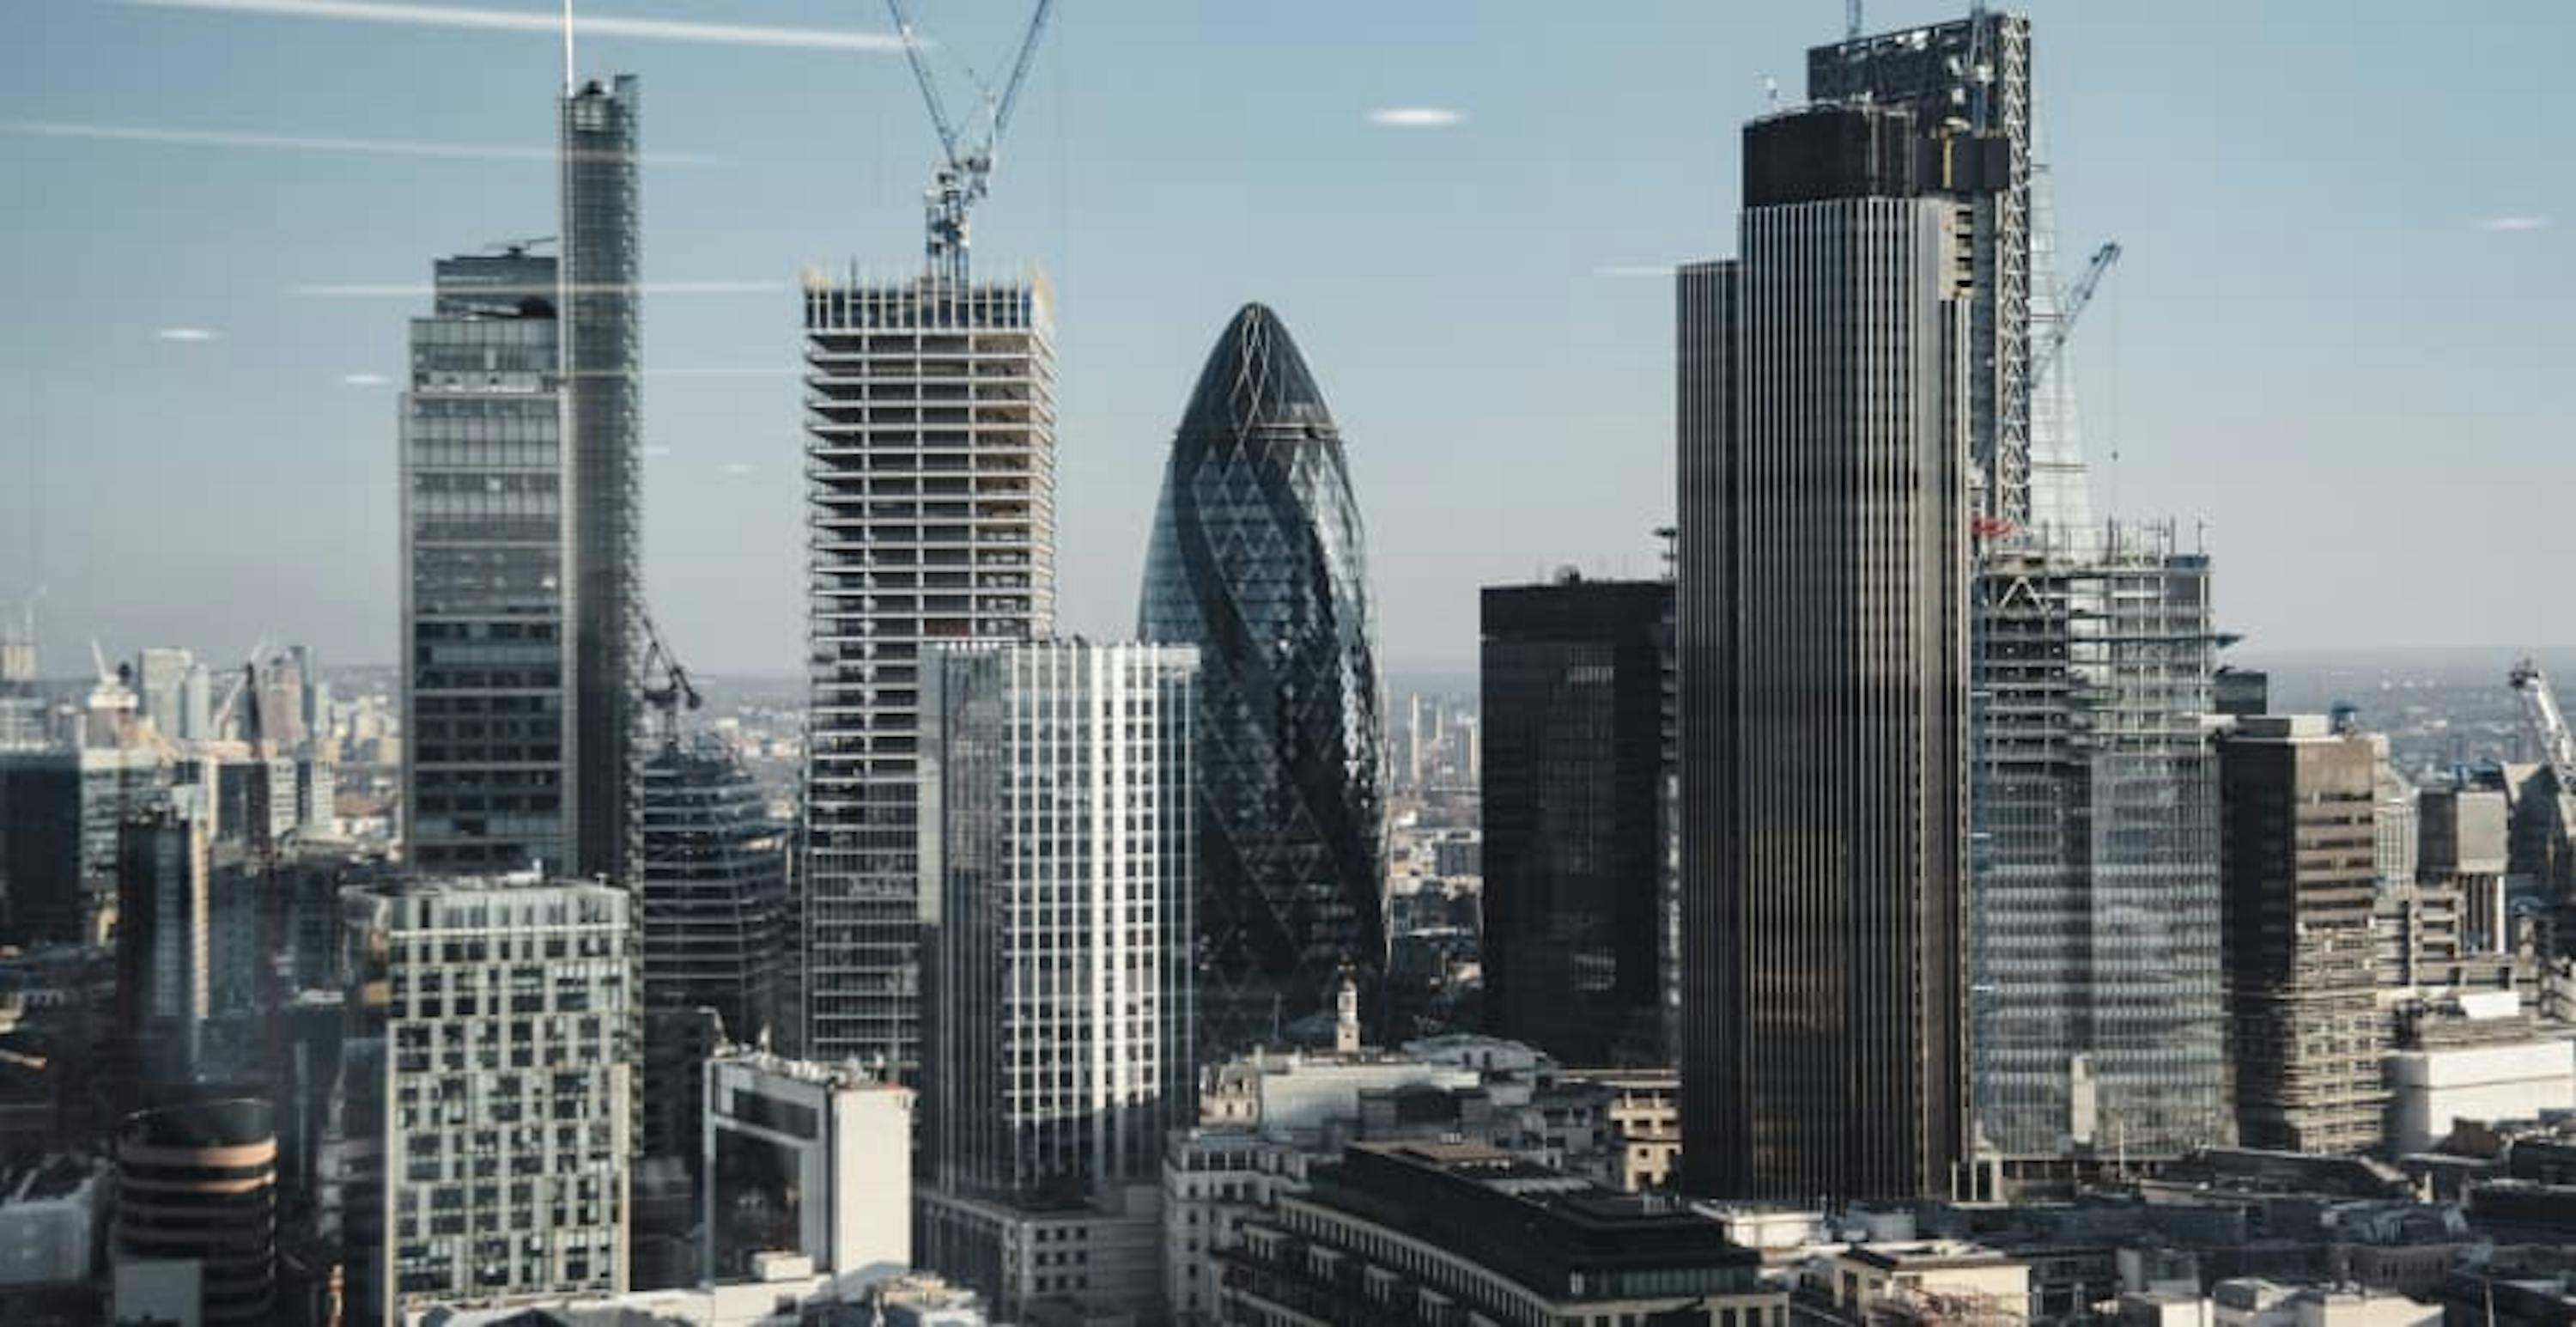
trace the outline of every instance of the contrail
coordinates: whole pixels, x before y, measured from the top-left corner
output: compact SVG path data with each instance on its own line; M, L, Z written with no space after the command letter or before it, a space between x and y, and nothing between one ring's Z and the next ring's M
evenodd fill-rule
M613 284L590 284L572 287L567 294L717 295L772 294L786 291L786 282L778 280L708 280L702 281L647 282L632 286ZM287 288L289 293L296 296L361 298L426 296L436 293L430 283L330 283L300 284ZM520 294L552 297L560 289L552 284L520 288L504 286L475 286L472 293L479 295Z
M148 126L125 126L48 121L10 121L0 124L0 130L19 135L229 148L390 155L455 159L551 162L559 157L554 149L528 146L367 139ZM720 164L720 158L698 154L642 153L636 159L643 164L674 166L708 166Z
M562 20L554 13L450 6L383 0L114 0L118 3L150 7L482 30L560 34ZM575 21L576 32L592 36L782 48L898 53L903 47L898 36L875 32L778 27L581 15Z

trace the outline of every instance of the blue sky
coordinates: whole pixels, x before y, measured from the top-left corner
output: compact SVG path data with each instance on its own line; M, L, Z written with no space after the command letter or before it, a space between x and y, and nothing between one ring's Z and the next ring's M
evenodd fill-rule
M1497 0L1302 0L1295 4L1064 0L976 230L983 263L1040 262L1057 281L1062 375L1060 601L1067 631L1124 634L1168 435L1209 341L1243 300L1276 306L1305 348L1349 440L1391 665L1472 661L1477 587L1565 564L1644 575L1672 506L1669 286L1624 271L1730 251L1738 123L1764 109L1763 77L1796 94L1806 46L1839 33L1843 7L1825 0L1628 0L1589 6ZM2439 7L2366 0L2041 0L2031 7L2066 251L2116 236L2127 251L2076 339L2098 507L2206 531L2225 623L2261 646L2576 643L2558 596L2576 464L2559 398L2576 302L2562 53L2576 44L2576 7L2552 0ZM0 598L45 584L49 666L72 671L95 635L114 653L165 640L229 658L258 637L304 640L344 663L395 658L394 405L411 296L312 292L311 288L424 284L432 256L555 229L547 147L560 54L544 32L331 20L105 0L12 0L0 94ZM645 185L647 281L699 285L646 300L647 581L681 654L703 670L790 671L802 653L796 274L805 263L912 264L932 137L899 54L603 37L583 42L582 68L642 75L648 151ZM596 0L599 16L883 33L883 9L864 0ZM916 0L924 25L970 61L992 65L1026 7L997 0ZM1372 109L1450 107L1464 119L1442 129L1376 126ZM1873 28L1949 18L1959 6L1878 0ZM274 146L95 135L98 130L270 136ZM459 0L465 6L543 15L529 0Z

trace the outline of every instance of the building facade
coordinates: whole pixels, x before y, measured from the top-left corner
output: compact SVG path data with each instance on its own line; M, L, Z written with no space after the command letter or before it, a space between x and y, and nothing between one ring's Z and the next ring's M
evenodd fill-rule
M751 1279L756 1254L800 1254L846 1298L912 1267L911 1145L915 1094L847 1066L824 1066L745 1049L729 1049L709 1062L705 1076L704 1170L713 1180L702 1188L703 1281L719 1283Z
M2221 970L2217 769L2206 731L2219 638L2211 621L2208 558L2174 549L2170 530L2118 527L2075 545L2033 538L1989 542L1977 585L1977 879L1973 911L1975 1113L1983 1145L2010 1159L2075 1155L2175 1156L2229 1139L2233 1125L2226 1099L2226 1011Z
M424 872L484 872L566 867L572 851L571 679L567 485L556 259L516 251L442 259L434 265L434 310L412 321L410 384L402 399L403 625L403 846L406 862Z
M805 290L809 700L799 917L803 1052L816 1059L879 1059L905 1076L920 1063L920 876L916 822L924 656L931 645L1026 641L1051 635L1054 615L1055 377L1050 287L1041 279L956 287L931 279L871 284L854 275L844 283L814 278Z
M625 889L596 884L550 883L528 877L420 880L345 893L349 1034L346 1050L347 1126L355 1162L345 1202L346 1298L351 1322L397 1324L431 1304L489 1307L575 1294L623 1292L628 1286L628 1179L636 1067L633 900Z
M735 755L714 743L687 746L674 743L659 750L643 768L642 937L645 1006L649 1009L713 1008L731 1039L758 1042L780 1018L778 965L789 938L785 923L789 829L770 816L766 796Z
M940 652L931 665L922 697L929 720L923 782L925 878L937 883L930 964L937 999L928 1037L927 1173L942 1190L985 1197L1077 1193L1152 1179L1166 1131L1190 1117L1193 700L1198 659L1188 648L1053 643Z
M924 677L923 869L937 891L926 935L930 1017L926 1021L924 1261L1019 1314L1033 1295L1049 1294L1095 1309L1146 1310L1158 1301L1156 1180L1165 1133L1188 1120L1193 1099L1191 935L1196 652L1180 647L1051 643L938 651ZM1083 1272L1043 1273L1025 1260L1033 1243L1080 1245ZM1112 1250L1139 1262L1138 1275L1114 1275Z
M2353 1152L2380 1142L2387 1096L2380 1063L2388 1042L2387 1018L2377 1009L2373 954L2375 751L2367 736L2337 733L2319 716L2261 716L2242 719L2219 745L2222 804L2224 967L2228 980L2235 1111L2240 1142L2248 1147L2315 1152Z
M1238 311L1209 354L1175 436L1145 562L1138 631L1144 641L1198 646L1202 661L1197 795L1200 1042L1205 1055L1273 1040L1300 1021L1329 1022L1332 995L1346 970L1370 989L1385 960L1384 729L1362 521L1345 466L1343 440L1309 369L1276 313L1256 303Z
M146 1087L169 1087L191 1082L201 1066L208 1021L216 1011L213 971L216 922L208 837L199 821L165 810L127 823L122 829L118 866L117 989L120 1031L132 1041L139 1082Z
M1482 592L1481 723L1484 734L1482 875L1484 1012L1487 1032L1534 1045L1568 1062L1670 1063L1662 998L1663 923L1664 631L1673 592L1667 581L1592 582L1569 576L1554 584L1487 588Z
M1967 359L1972 268L1961 235L1972 214L1917 187L1912 120L1902 110L1827 106L1779 114L1748 125L1739 258L1685 267L1680 275L1679 665L1683 724L1684 1190L1724 1198L1902 1197L1947 1192L1968 1140L1967 1019L1969 460L1960 374Z
M642 685L640 308L640 85L631 74L566 89L560 108L562 344L571 493L566 582L572 650L571 875L634 884L634 864L641 850Z

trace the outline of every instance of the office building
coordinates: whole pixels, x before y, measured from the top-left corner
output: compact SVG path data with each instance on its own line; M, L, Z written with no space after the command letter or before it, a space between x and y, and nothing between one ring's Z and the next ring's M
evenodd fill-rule
M2376 1007L2372 932L2377 754L2367 736L2336 732L2319 716L2246 717L2220 742L2224 964L2229 984L2230 1044L2239 1142L2248 1147L2313 1152L2353 1152L2379 1143L2387 1094L2380 1071L2388 1036L2385 1018Z
M404 622L402 795L405 859L423 872L488 872L566 866L571 853L570 678L565 473L556 259L514 250L437 261L432 314L411 321L411 375L402 403Z
M183 1321L216 1327L277 1322L277 1142L268 1101L252 1098L192 1100L140 1112L127 1119L115 1139L116 1187L111 1238L118 1286L116 1322ZM128 1287L182 1287L177 1305L138 1303ZM193 1272L133 1277L128 1268L152 1263L192 1265Z
M1205 363L1175 435L1145 561L1138 625L1144 641L1198 646L1202 661L1197 796L1200 1043L1204 1055L1275 1041L1302 1021L1321 1032L1343 973L1354 972L1369 996L1385 953L1384 732L1363 527L1346 468L1343 438L1303 357L1275 312L1250 303L1227 324Z
M1337 1322L1441 1323L1477 1321L1567 1327L1628 1321L1708 1327L1785 1322L1788 1293L1765 1282L1758 1253L1729 1242L1719 1221L1665 1201L1623 1194L1476 1144L1420 1142L1354 1144L1304 1192L1280 1196L1271 1215L1246 1226L1243 1243L1221 1255L1227 1267L1220 1321L1228 1323Z
M1969 1138L1965 927L1969 837L1969 455L1958 381L1974 294L1964 235L1971 211L1920 193L1912 118L1902 109L1856 105L1785 111L1747 126L1739 257L1680 271L1679 640L1683 905L1683 1189L1736 1199L1897 1198L1948 1192Z
M570 874L634 886L634 863L641 851L642 601L640 330L641 274L639 174L640 85L632 75L567 87L560 108L561 371L567 397L570 500L566 506L572 727L568 774Z
M1009 1265L1038 1228L1062 1226L1104 1258L1109 1244L1143 1250L1144 1276L1119 1279L1106 1264L1048 1289L1094 1307L1148 1308L1159 1296L1151 1261L1160 1248L1154 1192L1164 1134L1191 1116L1192 805L1197 654L1184 647L1049 643L937 651L925 665L922 870L936 892L925 937L930 1014L925 1029L925 1196L923 1262L994 1299L1003 1315L1019 1313L1028 1287Z
M2205 729L2219 638L2211 622L2209 559L2175 550L2169 528L2114 527L2079 548L2035 538L1988 544L1978 579L1977 880L1972 911L1976 1120L1984 1145L2009 1160L2077 1155L2172 1156L2228 1140L2225 1004L2220 952L2217 769Z
M847 281L809 280L805 293L809 695L804 856L798 876L803 1024L796 1039L809 1058L877 1060L908 1076L920 1063L920 893L915 816L924 655L930 645L1037 640L1054 631L1055 375L1050 289L1042 278L958 285L935 277L873 284L853 274Z
M845 1298L911 1267L913 1092L849 1065L825 1066L735 1047L713 1057L705 1074L703 1164L712 1181L702 1189L703 1279L721 1284L749 1278L757 1255L799 1254Z
M782 926L786 898L787 828L771 817L765 795L736 757L717 743L665 745L643 767L643 998L648 1009L713 1009L730 1038L757 1042L778 1018L776 976L788 934Z
M1595 582L1568 573L1553 584L1483 589L1480 722L1483 733L1482 955L1486 1031L1527 1043L1571 1063L1669 1064L1662 1007L1664 628L1674 588L1665 580Z
M188 682L196 667L192 654L183 648L148 647L141 651L136 663L135 676L142 716L150 721L161 736L174 742L194 736L188 729Z
M119 833L123 821L170 804L170 769L157 750L147 745L87 745L0 752L0 901L5 901L7 925L0 929L0 943L27 944L50 942L101 943L115 904Z
M346 1298L351 1322L396 1324L432 1304L487 1307L628 1288L628 1167L634 1111L634 944L630 894L622 888L521 878L431 879L349 890L345 896L349 961L346 1132L355 1155L344 1204Z
M130 820L122 828L118 866L117 983L121 1033L132 1040L139 1083L146 1089L183 1085L196 1079L202 1062L208 1021L215 1011L212 968L216 925L208 838L201 822L168 810Z

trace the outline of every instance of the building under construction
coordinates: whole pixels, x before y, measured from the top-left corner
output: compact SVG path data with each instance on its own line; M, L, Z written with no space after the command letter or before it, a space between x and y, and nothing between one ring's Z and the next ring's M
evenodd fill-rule
M2204 724L2220 638L2212 628L2207 557L2175 550L2170 528L2111 528L2090 550L2025 540L1988 549L1978 585L1977 887L1974 892L1975 1068L1981 1145L2006 1157L2173 1156L2227 1136L2226 1045L2219 935L2218 813L2215 763Z

